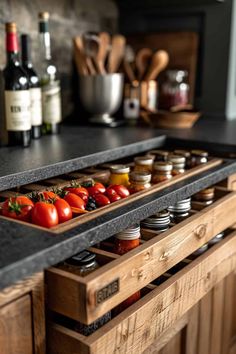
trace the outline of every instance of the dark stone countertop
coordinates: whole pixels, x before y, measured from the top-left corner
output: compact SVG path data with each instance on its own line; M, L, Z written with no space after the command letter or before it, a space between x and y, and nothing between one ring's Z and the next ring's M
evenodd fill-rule
M64 127L61 136L44 137L39 141L34 141L31 147L27 149L13 148L0 148L0 155L1 166L0 171L0 186L1 190L21 184L29 183L103 162L138 153L161 146L167 141L175 143L188 142L200 144L203 149L207 145L212 148L235 151L236 147L235 140L236 122L225 124L200 121L193 129L180 131L162 130L153 130L149 128L129 128L125 127L113 129L77 127ZM76 226L71 230L55 235L50 230L46 231L38 229L30 225L25 225L9 220L0 220L0 289L36 272L55 264L88 247L126 228L136 222L172 204L178 200L189 196L206 187L219 181L236 172L236 162L230 161L221 166L188 179L153 195L148 196L121 208L117 209L84 224Z

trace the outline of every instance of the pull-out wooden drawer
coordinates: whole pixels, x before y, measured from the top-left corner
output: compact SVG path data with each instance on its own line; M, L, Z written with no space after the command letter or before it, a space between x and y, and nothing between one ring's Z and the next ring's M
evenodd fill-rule
M163 283L152 290L136 303L114 318L108 323L87 338L77 333L72 329L53 323L49 324L49 334L48 338L49 350L49 354L87 354L91 353L96 354L122 354L126 353L133 354L141 354L147 348L160 336L167 330L201 299L217 284L224 278L235 270L236 262L236 232L234 231L218 244L214 246L201 256L194 260L184 268Z
M46 278L48 294L48 305L50 309L64 315L87 324L91 323L134 293L148 284L200 247L216 235L229 227L235 223L236 215L236 192L229 193L219 190L220 198L210 206L196 213L186 220L160 235L156 235L153 231L143 230L143 236L150 239L137 248L120 257L115 256L112 254L93 249L106 264L87 276L83 278L59 268L50 268L46 273Z

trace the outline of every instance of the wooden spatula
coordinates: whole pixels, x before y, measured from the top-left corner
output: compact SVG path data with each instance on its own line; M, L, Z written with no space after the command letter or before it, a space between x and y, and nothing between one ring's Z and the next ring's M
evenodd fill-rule
M105 32L101 32L98 36L99 38L99 45L96 57L96 61L97 67L99 74L106 74L105 63L106 59L109 49L111 39L109 33Z
M138 72L138 80L142 80L150 64L152 56L152 50L149 48L142 48L142 49L138 51L135 61L137 70Z
M114 35L112 38L111 45L111 49L108 58L108 72L110 73L114 73L118 70L122 60L124 56L125 51L125 47L126 41L125 37L121 35Z
M168 64L169 60L169 56L167 52L163 50L159 50L153 54L151 61L151 63L145 76L145 80L147 81L156 79L160 72L164 70Z
M73 39L74 51L74 57L77 70L80 75L88 75L88 69L86 63L85 55L84 55L82 38L79 36L78 36Z

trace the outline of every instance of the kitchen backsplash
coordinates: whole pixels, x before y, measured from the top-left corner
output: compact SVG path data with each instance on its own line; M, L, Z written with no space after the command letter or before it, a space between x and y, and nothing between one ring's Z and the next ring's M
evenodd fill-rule
M0 65L2 68L5 64L5 22L12 21L17 22L19 33L30 33L33 43L33 59L36 70L38 63L37 51L38 21L38 12L43 11L47 11L51 14L50 25L50 29L52 40L52 50L54 59L60 71L62 81L63 99L63 115L66 116L73 110L71 86L72 68L72 37L85 31L96 31L105 30L112 33L117 30L118 18L118 11L115 4L112 0L33 0L0 0Z

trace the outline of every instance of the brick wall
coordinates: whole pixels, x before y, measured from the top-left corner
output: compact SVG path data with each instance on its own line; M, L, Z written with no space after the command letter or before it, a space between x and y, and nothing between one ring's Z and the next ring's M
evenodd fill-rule
M50 30L52 37L52 54L61 75L63 94L63 105L64 115L68 115L73 110L71 95L72 58L71 41L72 37L85 31L93 31L106 30L112 33L117 30L117 22L118 12L113 0L0 0L0 66L3 67L5 62L5 44L4 23L8 21L13 21L17 22L19 33L30 33L33 43L33 59L36 70L38 65L37 48L38 24L37 20L38 12L43 11L47 11L51 13Z

